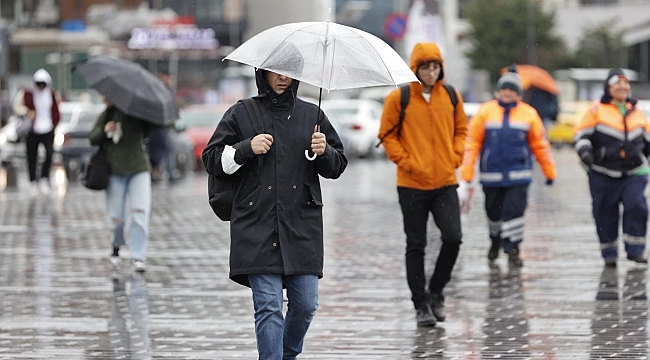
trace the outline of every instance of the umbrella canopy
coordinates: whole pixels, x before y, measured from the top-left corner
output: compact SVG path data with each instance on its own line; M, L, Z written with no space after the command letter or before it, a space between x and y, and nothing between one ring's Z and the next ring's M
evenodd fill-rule
M276 26L257 34L229 54L225 59L231 60L274 72L327 90L346 89L385 85L398 85L402 83L418 81L413 72L400 56L387 44L375 36L361 30L328 21L292 23Z
M552 94L557 95L559 91L555 80L546 70L534 65L516 65L516 68L522 80L522 86L525 91L532 86L548 92ZM506 67L501 70L502 74L508 70Z
M156 76L138 64L122 59L111 57L96 57L79 64L75 68L84 78L88 86L94 89L104 96L120 110L126 114L160 126L168 125L178 118L178 111L175 105L173 93Z

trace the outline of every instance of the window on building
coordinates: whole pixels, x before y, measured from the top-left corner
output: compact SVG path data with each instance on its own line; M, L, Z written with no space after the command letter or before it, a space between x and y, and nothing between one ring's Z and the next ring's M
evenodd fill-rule
M616 4L620 1L616 0L580 0L580 4L583 5L603 5Z
M458 14L459 18L464 19L466 19L467 18L466 11L465 11L467 7L471 2L473 0L458 0Z
M14 11L15 9L14 0L1 0L0 3L0 16L4 19L9 19L13 20L15 12Z
M162 0L161 4L163 8L170 8L177 12L181 16L186 16L188 15L192 16L197 20L201 20L205 21L212 20L221 20L223 17L223 0L186 0L182 1L172 0Z

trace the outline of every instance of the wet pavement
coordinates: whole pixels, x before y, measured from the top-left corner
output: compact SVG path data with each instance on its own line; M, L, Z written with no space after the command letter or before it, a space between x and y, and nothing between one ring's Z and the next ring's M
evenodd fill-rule
M302 359L598 359L647 359L649 355L647 270L622 259L617 269L604 270L592 219L586 177L571 149L554 150L560 176L553 187L544 187L540 173L531 189L522 254L525 264L521 270L509 269L502 253L495 267L489 268L486 258L489 242L486 218L482 209L482 191L476 191L472 210L464 222L464 243L451 281L445 291L448 319L434 328L418 328L405 277L403 232L394 181L394 165L384 160L352 162L341 180L323 181L326 243L325 276L320 283L320 308L308 334ZM173 185L155 184L147 272L143 275L133 274L125 260L118 272L111 272L107 259L109 244L103 192L93 192L73 184L50 198L29 198L25 185L0 193L0 359L256 359L251 291L228 280L228 224L218 221L207 205L205 176L201 173ZM440 242L432 221L427 265L433 264Z

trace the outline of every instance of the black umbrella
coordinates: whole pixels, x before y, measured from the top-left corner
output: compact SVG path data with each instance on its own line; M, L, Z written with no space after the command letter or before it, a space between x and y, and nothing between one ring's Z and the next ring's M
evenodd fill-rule
M84 78L88 86L94 89L104 96L120 110L126 114L160 126L168 125L178 118L178 111L174 101L174 96L161 80L140 65L130 61L112 57L96 57L78 64L75 68Z

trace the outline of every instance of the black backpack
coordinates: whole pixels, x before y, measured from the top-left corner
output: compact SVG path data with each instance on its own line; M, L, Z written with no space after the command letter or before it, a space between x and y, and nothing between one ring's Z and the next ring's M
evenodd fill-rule
M399 122L384 134L379 140L375 147L379 147L384 139L390 134L397 129L397 138L399 139L401 135L401 130L404 119L405 114L405 110L408 105L410 96L410 89L409 84L405 84L400 86L400 102L401 106L399 118ZM456 114L456 110L458 99L456 92L453 86L444 82L443 84L444 87L448 93L451 101L454 108L454 118Z
M234 197L241 178L241 172L235 172L234 174L223 177L217 177L208 173L208 195L209 205L217 216L223 221L230 221ZM264 133L263 118L259 106L253 98L248 98L240 100L244 105L253 124L256 134ZM262 156L258 156L258 169L262 167Z

